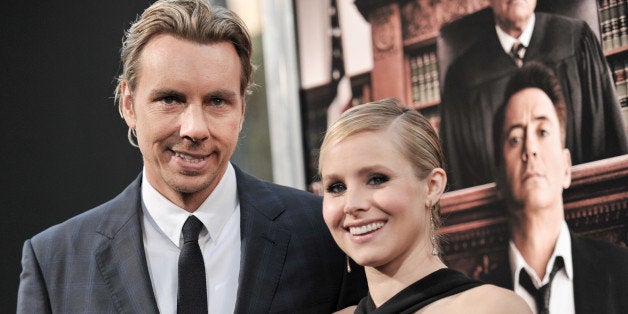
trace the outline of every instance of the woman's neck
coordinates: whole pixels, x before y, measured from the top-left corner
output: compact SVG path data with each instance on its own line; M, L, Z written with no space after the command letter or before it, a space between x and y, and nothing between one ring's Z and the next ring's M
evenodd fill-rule
M439 257L430 254L432 248L422 247L385 265L378 267L365 267L366 276L368 281L369 293L376 306L379 307L395 295L410 285L439 269L446 268L446 265L441 261Z

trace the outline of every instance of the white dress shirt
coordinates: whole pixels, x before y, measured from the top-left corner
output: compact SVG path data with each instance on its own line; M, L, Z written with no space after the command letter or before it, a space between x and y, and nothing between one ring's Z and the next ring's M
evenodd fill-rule
M236 300L241 256L240 245L240 212L235 171L230 163L224 175L211 194L193 214L205 225L199 236L199 243L205 263L209 313L234 313ZM151 186L146 177L144 168L142 180L143 240L152 286L160 313L176 313L177 305L179 248L183 240L181 230L190 213L172 203Z
M557 241L549 262L546 266L545 276L541 279L537 276L536 272L528 265L515 245L511 240L509 244L509 257L512 277L514 285L514 292L523 298L530 307L533 313L537 314L535 299L524 287L519 284L519 275L520 271L526 271L537 289L549 282L549 275L552 269L557 256L562 256L564 263L564 267L558 271L552 281L549 307L550 313L557 313L566 314L575 313L575 307L573 285L573 267L571 249L571 240L569 230L567 224L563 221Z
M524 45L528 49L534 28L535 22L535 15L533 14L528 23L521 34L518 38L513 37L505 32L496 24L495 28L500 43L505 52L509 54L511 50L514 43L518 41Z

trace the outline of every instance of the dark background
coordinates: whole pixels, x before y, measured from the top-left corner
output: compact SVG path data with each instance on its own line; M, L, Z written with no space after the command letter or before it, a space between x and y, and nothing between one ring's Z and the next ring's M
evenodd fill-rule
M2 266L0 312L15 312L20 270L21 248L25 240L48 227L95 206L115 196L138 175L141 169L141 157L138 150L128 143L126 137L127 126L119 115L112 97L119 68L119 51L124 30L152 1L107 0L101 1L13 1L3 4L0 35L1 50L0 55L0 142L3 147L0 159L0 205L2 209Z

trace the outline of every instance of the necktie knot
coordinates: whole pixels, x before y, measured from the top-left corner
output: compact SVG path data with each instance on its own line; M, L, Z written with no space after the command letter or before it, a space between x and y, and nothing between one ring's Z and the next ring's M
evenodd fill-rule
M551 287L552 281L557 272L564 267L564 262L562 256L557 256L555 260L551 271L549 275L549 279L548 283L537 289L534 285L529 275L525 269L521 269L519 276L519 284L528 291L532 297L534 297L537 309L537 313L541 314L541 313L545 314L549 313L549 301L551 293Z
M511 49L510 54L512 58L518 67L521 67L523 64L523 59L525 52L526 47L520 42L518 41L513 44L513 45Z
M197 241L201 230L203 226L202 222L194 215L190 215L185 222L182 228L182 232L185 243L192 241Z

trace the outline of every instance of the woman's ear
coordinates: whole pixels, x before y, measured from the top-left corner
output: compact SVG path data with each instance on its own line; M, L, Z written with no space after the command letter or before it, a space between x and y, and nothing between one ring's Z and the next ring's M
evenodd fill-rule
M447 177L445 171L441 168L434 168L426 178L427 186L427 197L430 201L433 204L437 203L440 198L444 192L447 182Z

